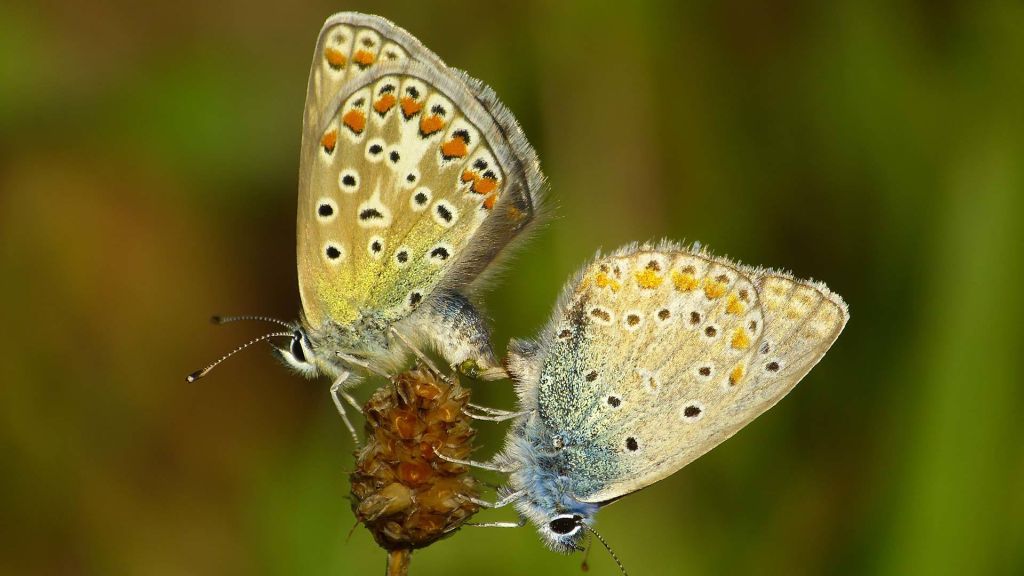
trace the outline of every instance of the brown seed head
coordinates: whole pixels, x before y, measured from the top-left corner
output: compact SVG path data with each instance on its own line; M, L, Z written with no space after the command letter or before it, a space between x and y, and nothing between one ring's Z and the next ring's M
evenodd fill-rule
M477 511L477 506L462 497L478 495L477 483L464 466L441 460L434 453L435 449L451 457L462 459L469 457L475 432L470 425L470 419L461 411L469 399L469 392L462 388L453 376L450 385L426 370L416 369L395 377L392 383L377 390L365 406L367 443L358 453L355 471L351 474L352 506L357 519L370 530L378 544L387 550L420 548L426 546L454 530Z

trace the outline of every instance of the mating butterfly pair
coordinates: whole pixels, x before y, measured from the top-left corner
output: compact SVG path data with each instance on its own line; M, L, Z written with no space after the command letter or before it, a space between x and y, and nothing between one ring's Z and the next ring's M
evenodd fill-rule
M557 551L577 550L599 507L666 477L725 440L781 399L825 354L849 319L845 303L824 285L715 257L698 248L673 244L631 245L592 260L567 284L550 321L535 340L514 340L509 347L508 373L495 360L487 327L470 300L482 277L537 219L543 204L544 182L536 155L515 120L488 87L447 65L406 31L379 17L345 12L328 18L319 36L308 83L300 164L297 258L303 317L284 331L265 336L291 339L278 353L289 366L306 375L332 377L331 394L351 434L356 436L343 404L361 408L346 391L366 372L389 376L406 369L409 358L429 346L462 372L492 380L509 376L516 382L520 406L514 411L489 410L488 419L515 419L503 451L490 462L462 462L511 474L495 506L514 505L522 519L535 523L544 542ZM221 361L190 376L193 381Z

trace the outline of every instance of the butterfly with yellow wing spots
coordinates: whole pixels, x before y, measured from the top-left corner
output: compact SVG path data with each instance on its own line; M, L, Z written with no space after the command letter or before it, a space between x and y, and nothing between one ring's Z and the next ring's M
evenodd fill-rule
M514 340L509 348L509 371L516 381L521 411L508 434L505 450L488 463L453 460L511 474L499 502L479 504L491 507L513 504L523 521L491 523L487 526L512 527L533 521L544 543L554 550L568 553L579 548L600 508L671 475L727 439L778 402L819 362L841 333L849 318L846 302L820 282L798 279L787 273L745 265L713 255L696 246L686 247L668 241L655 244L629 245L590 261L566 286L548 325L535 340Z
M471 375L489 379L506 376L493 354L486 325L469 299L497 260L537 218L545 182L537 158L514 117L484 84L449 66L407 32L381 17L347 12L329 17L319 35L308 83L300 161L297 230L298 279L302 304L301 321L289 325L290 346L277 350L287 365L312 378L323 374L333 379L331 396L354 437L342 400L359 407L345 389L358 382L360 372L391 375L403 369L411 353L421 356L420 345L434 348L449 364ZM208 369L192 374L192 379L202 376Z

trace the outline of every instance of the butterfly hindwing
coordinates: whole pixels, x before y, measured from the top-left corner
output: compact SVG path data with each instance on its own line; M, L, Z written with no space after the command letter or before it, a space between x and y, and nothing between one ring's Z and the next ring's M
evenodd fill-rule
M549 432L558 436L565 468L573 470L571 493L582 502L605 502L629 493L666 477L720 443L776 403L809 371L836 339L848 317L844 302L821 284L798 280L784 274L748 267L698 251L665 245L656 247L630 247L595 261L568 288L545 337L549 351L541 366L537 403L540 418Z
M487 88L445 65L407 33L378 18L348 16L348 20L328 23L321 35L310 81L309 96L316 104L307 109L298 213L298 251L300 286L306 321L315 328L327 320L342 324L353 322L368 310L389 324L406 316L439 288L458 288L471 282L533 217L541 180L536 158L515 121ZM332 62L370 62L367 66L334 70ZM367 53L379 46L375 59L357 54L362 41ZM341 48L348 37L353 43L346 51ZM334 45L344 59L329 50Z

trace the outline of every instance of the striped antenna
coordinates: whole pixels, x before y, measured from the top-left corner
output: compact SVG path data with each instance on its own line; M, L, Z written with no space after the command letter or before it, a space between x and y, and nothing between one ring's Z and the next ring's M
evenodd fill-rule
M226 354L214 362L202 369L189 374L186 378L187 383L192 383L208 374L211 370L228 358L256 343L276 337L284 337L291 338L295 336L292 332L275 332L258 337L237 348Z

